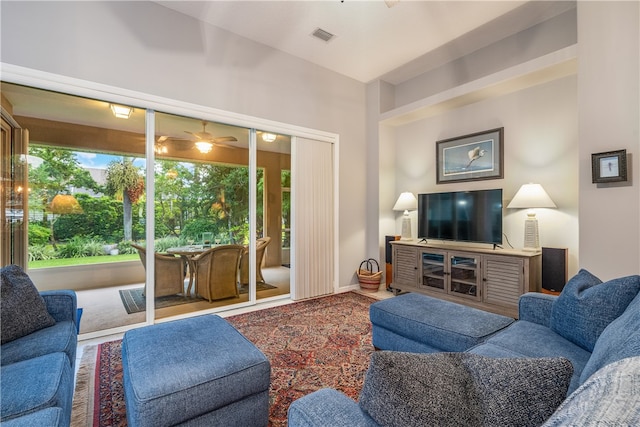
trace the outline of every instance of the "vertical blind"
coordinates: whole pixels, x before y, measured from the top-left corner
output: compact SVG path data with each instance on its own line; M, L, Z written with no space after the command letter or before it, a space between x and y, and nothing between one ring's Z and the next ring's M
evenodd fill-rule
M334 293L334 187L333 144L331 143L297 137L292 140L293 167L292 180L292 211L293 249L292 258L295 279L291 291L291 298L296 300Z

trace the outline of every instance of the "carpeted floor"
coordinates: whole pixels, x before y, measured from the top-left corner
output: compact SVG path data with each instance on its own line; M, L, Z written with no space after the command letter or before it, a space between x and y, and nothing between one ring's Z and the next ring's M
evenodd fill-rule
M271 364L270 411L270 427L285 427L287 410L292 401L323 387L333 387L356 399L360 391L372 351L369 305L377 300L359 294L348 292L225 318L267 355ZM121 341L114 341L101 344L95 348L87 347L79 369L71 427L126 426L126 412L122 390ZM81 382L82 378L95 376L97 386L88 381Z
M120 297L125 308L128 314L131 314L146 311L146 299L143 295L144 287L131 289L119 290ZM201 301L205 299L198 296L186 296L177 294L155 298L155 305L156 309L179 305ZM256 287L257 291L275 289L275 286L264 283L257 283ZM248 285L240 285L239 294L248 293Z

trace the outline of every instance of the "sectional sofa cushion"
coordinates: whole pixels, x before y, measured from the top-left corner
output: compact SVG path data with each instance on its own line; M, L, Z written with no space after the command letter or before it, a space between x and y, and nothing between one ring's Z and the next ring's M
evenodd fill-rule
M464 425L469 426L500 425L538 426L550 417L566 396L573 369L570 361L564 358L519 358L497 359L469 353L437 353L427 354L381 351L373 354L359 401L360 407L379 424L384 426L395 425L410 426L433 425Z
M328 388L323 388L293 401L288 410L288 427L295 427L303 426L308 427L313 426L332 427L379 427L379 424L374 421L355 401L336 389Z
M0 424L4 425L5 421L49 408L61 408L62 422L59 424L68 426L70 422L71 407L72 403L74 373L64 353L57 352L3 366L0 369L0 391L2 398L2 405L0 405Z
M614 279L604 283L583 268L577 275L571 278L554 304L552 309L550 326L553 331L589 351L593 351L595 344L603 330L615 319L622 314L630 303L640 290L640 281L637 276L631 276Z
M506 329L488 339L486 342L470 349L469 352L491 357L524 357L541 358L562 356L568 359L572 363L574 371L568 391L574 391L581 383L580 376L591 355L588 351L552 331L548 328L535 323L519 320Z
M9 364L55 352L62 352L67 355L69 363L72 368L75 366L75 360L77 341L77 337L76 326L72 320L58 322L53 326L39 330L28 335L2 345L2 350L0 353L0 364L3 366Z
M600 336L592 354L588 362L582 372L580 380L583 383L596 372L605 366L622 359L634 356L640 354L640 323L640 295L639 293L629 305L623 314L607 326Z
M64 417L62 409L58 407L52 407L30 413L30 414L2 422L2 427L32 427L36 426L59 427L64 427Z
M1 345L55 324L55 320L48 312L44 301L33 283L24 271L18 265L10 265L0 269L1 285L0 299L1 303Z

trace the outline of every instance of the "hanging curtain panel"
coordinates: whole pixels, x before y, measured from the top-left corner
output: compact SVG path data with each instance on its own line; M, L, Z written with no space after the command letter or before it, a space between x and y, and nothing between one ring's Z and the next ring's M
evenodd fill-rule
M334 180L333 153L334 147L332 143L306 139L297 137L292 142L293 159L292 184L292 206L293 249L292 258L295 280L291 290L292 299L297 300L333 293L334 289L334 226Z

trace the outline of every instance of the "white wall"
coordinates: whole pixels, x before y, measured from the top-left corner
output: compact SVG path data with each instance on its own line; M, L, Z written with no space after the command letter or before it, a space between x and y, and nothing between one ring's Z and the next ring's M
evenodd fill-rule
M224 110L339 134L340 210L340 262L339 285L355 283L354 270L365 256L366 166L365 145L365 85L307 62L192 19L151 2L2 2L1 29L1 61L7 63Z
M640 273L640 192L639 187L640 127L640 2L578 2L578 20L579 64L578 68L580 196L580 265L604 280L625 275ZM626 148L629 155L629 182L616 184L592 184L591 179L591 154Z
M585 267L604 280L640 272L640 193L638 189L640 162L640 2L593 1L577 3L577 26L578 64L577 77L565 78L506 96L478 103L435 117L398 128L384 126L380 131L380 153L396 150L395 191L380 185L380 218L386 218L385 204L390 206L401 191L443 191L462 188L488 188L501 181L488 181L464 184L435 185L435 140L501 126L505 126L505 178L502 183L507 200L512 197L519 185L530 180L540 182L558 205L558 209L538 212L542 246L569 247L569 274ZM629 183L604 185L591 184L591 154L624 148L629 152ZM522 246L522 225L525 213L507 211L504 225L512 244L517 247ZM394 226L381 219L380 234L394 234L400 231L400 213ZM421 77L400 86L404 93L425 90L414 85ZM389 171L380 171L387 177Z
M416 77L396 85L393 94L394 106L398 107L444 91L502 70L534 59L569 46L575 45L577 37L576 24L576 11L568 1L565 5L559 5L570 9L562 13L538 24L503 39L494 42L459 58L423 73ZM452 41L450 46L444 46L440 49L453 52L457 50L456 41Z
M540 183L555 202L559 209L541 209L537 211L541 245L547 247L564 247L569 249L569 274L576 273L578 262L578 190L577 87L576 76L570 76L511 94L475 103L440 115L401 126L392 129L392 141L388 141L395 149L395 194L405 191L419 193L502 188L505 207L521 185L530 182ZM436 141L490 129L504 126L504 179L458 183L436 184ZM504 230L509 242L516 248L523 248L525 210L504 209ZM395 230L389 229L389 235L400 231L401 213L396 217ZM412 215L412 233L417 237L416 211ZM507 249L509 245L505 239L504 245Z

